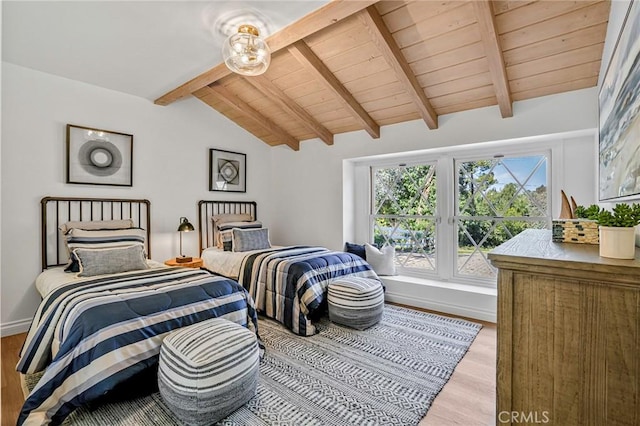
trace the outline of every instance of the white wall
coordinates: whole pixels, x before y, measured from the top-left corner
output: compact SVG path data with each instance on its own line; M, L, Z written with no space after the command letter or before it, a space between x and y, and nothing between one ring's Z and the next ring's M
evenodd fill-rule
M0 160L0 224L2 223L2 204L1 200L2 186L2 164ZM0 59L2 56L2 30L1 32L2 24L2 14L3 8L0 4ZM2 131L2 117L0 113L0 136ZM2 72L2 68L0 65L0 83L2 80L3 75ZM2 155L2 145L0 142L0 159L1 161ZM0 95L0 111L2 111L2 98ZM0 225L0 242L2 241L2 230ZM0 318L2 314L2 307L0 301ZM0 260L2 255L1 243L0 246ZM1 328L2 320L0 319L0 337L1 335ZM0 279L0 291L1 289L1 277ZM1 274L1 263L0 265L0 276ZM0 86L1 89L1 83Z
M236 125L197 99L192 98L163 107L141 98L54 76L2 62L2 142L1 181L2 185L1 310L2 334L22 332L38 306L39 298L34 286L34 279L40 271L39 201L44 195L134 198L151 199L152 230L151 253L154 260L163 261L178 254L178 218L185 215L195 224L197 199L252 199L262 206L268 204L270 189L270 147ZM134 134L133 183L132 188L68 184L64 183L65 128L67 123ZM215 147L247 154L247 194L228 194L208 191L208 149ZM197 232L184 234L184 250L186 255L197 255ZM269 224L268 208L260 211L260 219Z

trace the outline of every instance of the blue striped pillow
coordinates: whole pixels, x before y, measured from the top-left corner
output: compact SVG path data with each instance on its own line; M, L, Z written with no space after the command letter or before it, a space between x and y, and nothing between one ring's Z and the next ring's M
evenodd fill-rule
M135 228L111 230L84 230L75 228L66 233L66 239L67 245L70 249L79 248L98 248L119 247L137 244L144 245L146 236L146 231L140 228Z

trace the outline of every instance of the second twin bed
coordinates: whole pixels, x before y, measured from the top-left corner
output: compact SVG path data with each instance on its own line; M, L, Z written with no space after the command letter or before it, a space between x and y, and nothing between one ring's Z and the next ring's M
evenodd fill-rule
M254 300L258 312L283 324L298 335L309 336L317 332L312 320L314 316L323 312L326 304L325 299L327 287L330 282L340 277L353 276L378 279L377 275L366 261L357 255L315 246L272 246L263 236L269 232L257 219L257 207L255 202L237 202L200 200L198 204L198 217L200 233L200 248L205 268L217 274L234 279L247 290ZM231 245L225 233L231 236ZM261 237L251 238L255 233Z

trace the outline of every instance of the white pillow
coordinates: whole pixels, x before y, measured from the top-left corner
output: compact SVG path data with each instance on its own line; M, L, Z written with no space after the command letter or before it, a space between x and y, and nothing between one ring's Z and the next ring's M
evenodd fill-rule
M62 224L59 228L62 234L66 234L71 229L94 230L119 229L124 229L133 228L134 224L132 219L125 219L123 220L115 220L93 221L72 221Z
M396 269L394 261L395 255L395 247L388 245L383 246L381 250L367 243L365 246L366 260L377 274L381 276L396 275Z
M231 222L235 222L254 221L252 214L220 214L212 216L212 219L215 225L219 225L225 223Z

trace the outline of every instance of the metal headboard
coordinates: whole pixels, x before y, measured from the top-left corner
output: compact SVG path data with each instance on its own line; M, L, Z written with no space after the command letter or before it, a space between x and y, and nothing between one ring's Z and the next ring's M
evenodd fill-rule
M148 257L151 258L150 247L150 201L145 199L88 198L62 197L44 197L41 201L41 230L42 266L43 270L49 267L64 265L68 260L68 254L60 231L59 226L70 221L93 221L131 219L135 226L146 230L146 248Z
M222 201L200 200L198 203L198 218L199 240L199 250L200 254L207 248L213 246L215 242L215 228L212 221L212 216L220 214L251 214L256 221L257 219L257 204L253 201Z

